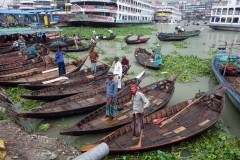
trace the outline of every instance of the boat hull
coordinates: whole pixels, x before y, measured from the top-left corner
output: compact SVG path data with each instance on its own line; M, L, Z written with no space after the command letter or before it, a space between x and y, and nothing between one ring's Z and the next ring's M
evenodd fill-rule
M240 27L238 26L226 26L220 25L222 26L218 25L214 25L210 24L209 27L215 30L219 30L232 31L240 31Z
M240 96L230 84L229 85L229 86L227 90L226 94L232 104L240 115ZM222 76L217 66L216 56L213 57L212 65L212 69L219 83L226 83L228 84L227 80ZM216 54L219 55L224 55L224 54ZM228 56L228 54L225 54L226 55L224 56Z

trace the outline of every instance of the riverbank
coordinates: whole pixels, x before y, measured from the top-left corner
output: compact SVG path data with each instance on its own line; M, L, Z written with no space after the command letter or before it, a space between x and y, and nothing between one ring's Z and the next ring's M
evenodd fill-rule
M65 142L56 138L48 137L39 132L31 132L26 128L23 127L18 120L16 112L13 110L12 105L3 89L0 93L0 103L1 109L0 107L1 112L0 126L0 160L9 160L13 159L20 160L52 160L50 159L59 160L69 160L75 157L79 154L78 150L70 146ZM1 145L1 142L5 143Z

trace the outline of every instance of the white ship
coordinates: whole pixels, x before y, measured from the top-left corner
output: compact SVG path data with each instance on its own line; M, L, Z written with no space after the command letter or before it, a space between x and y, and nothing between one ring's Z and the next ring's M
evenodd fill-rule
M22 10L45 10L52 9L51 2L52 4L52 0L20 0L20 4L19 9Z
M70 21L69 22L75 25L80 25L103 26L114 26L127 25L145 23L151 23L154 19L154 14L156 7L150 2L138 0L69 0L72 4L71 9Z
M157 7L157 11L155 15L155 22L162 23L167 23L172 24L176 23L181 20L182 16L182 12L177 7L173 6L162 5Z
M236 31L240 31L240 0L229 0L226 4L222 3L214 4L212 8L211 16L209 26L210 28L218 30L227 30Z

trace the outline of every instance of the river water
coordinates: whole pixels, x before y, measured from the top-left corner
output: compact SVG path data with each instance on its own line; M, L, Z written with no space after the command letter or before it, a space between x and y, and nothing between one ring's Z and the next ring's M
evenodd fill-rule
M235 32L221 31L212 30L207 25L200 24L199 26L193 25L187 26L185 27L187 31L205 28L199 36L189 38L185 41L190 43L187 48L181 49L176 48L171 42L163 42L162 54L168 54L175 50L179 52L184 55L196 55L202 58L206 58L211 57L207 53L212 45L212 44L216 44L217 47L220 44L224 44L225 40L229 45L234 40L236 43L240 35ZM97 46L107 52L103 55L100 55L100 60L108 56L112 57L116 55L119 56L126 55L129 60L132 66L130 70L135 72L135 75L130 75L127 77L135 77L136 75L144 70L148 73L152 73L155 71L147 68L145 70L144 67L138 64L135 59L133 53L136 47L146 48L147 50L151 51L150 47L155 47L154 43L158 40L156 36L157 31L149 35L145 35L145 37L152 37L147 43L139 45L126 45L125 43L104 41L99 42ZM47 119L43 120L38 120L34 123L51 123L51 128L44 133L48 136L61 138L71 145L79 148L80 146L88 144L93 142L107 134L107 133L79 136L80 137L64 136L60 136L59 133L61 129L64 125L68 126L73 125L87 114L70 117L64 117L60 119L50 120ZM176 82L174 95L167 106L170 106L185 100L193 97L199 90L203 91L207 91L216 85L217 85L217 82L208 77L197 77L198 82L180 83ZM239 125L240 117L236 111L229 101L230 100L226 99L226 107L224 113L221 118L229 130L231 134L235 135L240 138L240 123ZM155 28L160 32L173 32L176 25L160 24L155 24L151 26ZM154 82L161 78L150 76L141 81L141 87ZM76 53L73 55L80 57L87 54L85 51L81 53ZM120 49L121 46L128 46L124 51ZM90 62L86 62L86 65L90 66ZM234 48L234 52L238 50L237 48ZM67 60L71 60L72 59L64 58ZM183 21L181 24L183 25Z

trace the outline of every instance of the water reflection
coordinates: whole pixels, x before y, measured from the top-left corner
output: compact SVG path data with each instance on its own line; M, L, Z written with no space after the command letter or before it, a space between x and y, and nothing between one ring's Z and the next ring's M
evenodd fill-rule
M202 58L207 58L211 57L206 53L208 52L213 43L217 45L222 44L226 41L230 44L234 40L236 41L240 36L234 32L222 31L216 31L211 29L207 26L201 25L198 26L192 25L184 27L189 31L196 29L200 29L204 27L204 29L199 36L189 38L184 41L189 42L188 48L184 49L179 49L174 46L171 42L163 42L162 54L169 54L175 50L183 54L191 54L196 55ZM156 35L157 31L151 35L151 39L147 43L139 45L131 45L127 46L126 50L121 50L120 47L127 45L125 43L107 42L102 41L98 43L98 47L106 51L106 54L100 56L100 60L108 56L112 57L116 55L120 56L125 55L128 57L132 66L130 70L135 72L135 75L130 75L127 77L131 78L135 76L139 73L145 70L150 74L156 71L145 68L137 63L133 55L133 53L136 47L141 47L151 51L151 47L155 47L154 43L158 41ZM199 91L207 91L213 87L217 84L217 82L207 77L197 77L198 82L186 83L176 83L175 92L171 100L167 106L173 105L187 99L191 98ZM224 123L228 126L231 133L239 137L240 137L240 129L239 125L240 117L235 110L228 100L226 100L226 108L222 117ZM45 133L49 136L54 137L60 136L59 135L60 130L65 126L69 126L74 124L87 114L71 117L54 120L43 120L42 123L51 123L51 128ZM87 143L91 143L108 133L101 133L103 134L87 135L76 137L62 136L68 143L74 146L78 147ZM173 32L176 25L156 24L152 27L155 27L158 31L167 32ZM150 76L143 80L140 86L144 86L159 80L162 78ZM87 54L85 51L81 53L74 53L75 56L81 57ZM90 62L88 60L85 65L90 66ZM67 61L73 60L69 58L65 58L66 62Z

